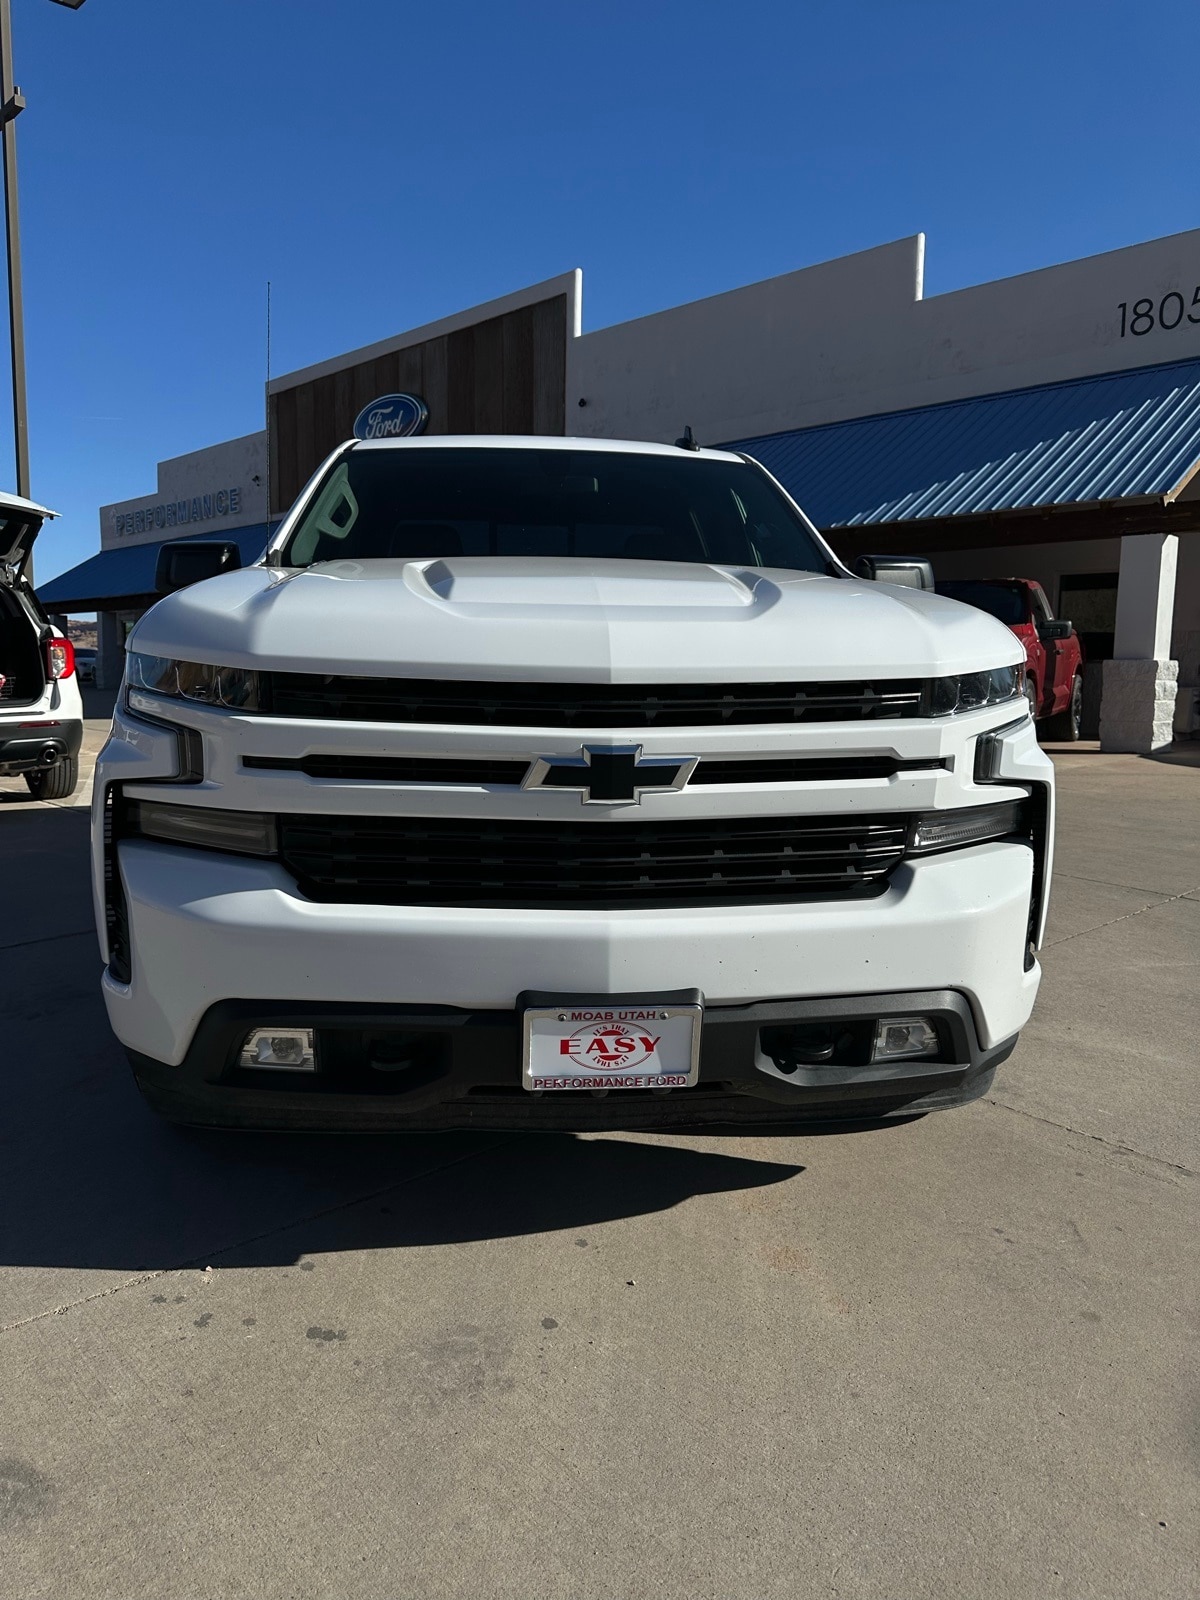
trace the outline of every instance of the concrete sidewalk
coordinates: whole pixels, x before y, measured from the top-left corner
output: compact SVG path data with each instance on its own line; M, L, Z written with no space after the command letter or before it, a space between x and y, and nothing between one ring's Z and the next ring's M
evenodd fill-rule
M1200 770L1076 748L1056 755L1061 784L1059 855L1043 990L1034 1020L987 1101L897 1128L841 1137L281 1136L185 1134L156 1123L139 1105L99 1003L81 810L12 806L0 821L0 1589L6 1600L217 1596L613 1600L632 1596L874 1600L1182 1600L1195 1594L1197 1507L1194 1436L1199 1261L1196 1006L1200 968Z

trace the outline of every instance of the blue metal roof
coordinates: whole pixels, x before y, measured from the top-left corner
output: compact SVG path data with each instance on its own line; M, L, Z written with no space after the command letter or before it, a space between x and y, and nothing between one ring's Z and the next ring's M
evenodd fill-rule
M154 594L157 556L165 540L105 550L37 588L37 596L47 611L65 612L96 609L118 609L121 601ZM236 541L245 564L255 561L262 555L267 543L267 525L261 524L236 529L185 536L188 540L226 538Z
M730 446L754 456L779 479L819 527L827 528L974 515L1000 511L1173 495L1200 459L1200 359L942 404L740 441Z

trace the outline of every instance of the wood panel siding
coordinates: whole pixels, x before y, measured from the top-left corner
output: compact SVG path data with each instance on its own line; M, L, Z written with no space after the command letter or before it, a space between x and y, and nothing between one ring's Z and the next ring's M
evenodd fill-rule
M448 433L449 397L449 371L448 336L442 336L428 342L423 348L424 383L423 396L429 411L429 422L427 431L434 433Z
M420 394L429 409L428 433L564 433L568 305L562 294L277 391L270 397L271 501L273 515L286 511L321 460L352 434L355 417L372 399L392 391Z
M447 431L453 433L466 433L478 431L475 427L475 352L474 329L466 328L448 335L448 404Z
M532 307L526 307L502 319L502 358L505 379L502 400L502 413L498 431L523 434L534 433L534 407L535 375Z
M533 391L533 433L538 434L565 434L565 406L567 325L565 296L555 302L544 301L532 306L532 353L535 376Z

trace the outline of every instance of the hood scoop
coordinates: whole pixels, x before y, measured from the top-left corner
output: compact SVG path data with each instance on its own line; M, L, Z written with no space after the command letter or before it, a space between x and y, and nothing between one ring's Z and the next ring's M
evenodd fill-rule
M499 609L514 613L602 606L608 613L669 607L673 611L731 610L740 612L773 603L779 592L761 573L694 564L638 560L479 558L440 559L408 568L406 575L414 592L466 614Z

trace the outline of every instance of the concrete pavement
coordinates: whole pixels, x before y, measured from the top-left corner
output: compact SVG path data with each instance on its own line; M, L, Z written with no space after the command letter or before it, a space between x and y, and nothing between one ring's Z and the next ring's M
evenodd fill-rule
M86 816L73 808L10 807L0 817L0 1593L24 1597L619 1597L851 1597L855 1600L1185 1596L1195 1593L1197 1268L1196 999L1200 952L1200 769L1078 750L1058 754L1063 823L1040 1009L988 1101L902 1127L838 1137L442 1136L375 1138L185 1134L157 1124L139 1105L103 1017L84 869Z

